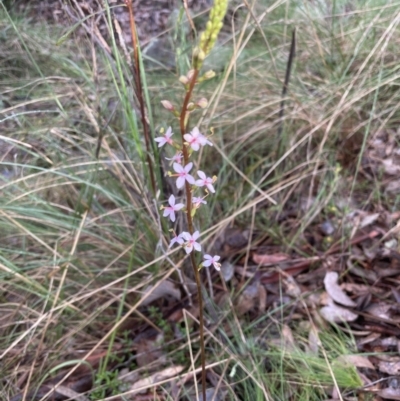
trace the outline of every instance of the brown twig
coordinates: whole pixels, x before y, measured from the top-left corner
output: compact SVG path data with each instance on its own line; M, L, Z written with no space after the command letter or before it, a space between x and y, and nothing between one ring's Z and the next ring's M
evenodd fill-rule
M134 68L133 73L135 81L136 90L136 94L139 102L141 118L144 134L146 148L147 154L147 162L149 167L149 171L152 189L155 196L156 192L156 181L152 161L150 155L150 133L148 124L146 119L145 108L145 104L143 96L142 86L141 79L141 73L139 59L139 45L136 34L136 28L133 9L132 0L125 0L125 4L127 5L129 13L130 27L133 47L134 59Z

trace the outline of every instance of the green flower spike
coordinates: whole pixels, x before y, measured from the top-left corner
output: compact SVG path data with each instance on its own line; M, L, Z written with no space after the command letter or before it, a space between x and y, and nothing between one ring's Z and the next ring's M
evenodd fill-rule
M210 52L214 46L219 33L223 25L223 20L227 12L228 0L215 0L214 5L210 11L209 21L207 22L205 31L201 34L200 39L199 46L194 49L193 54L193 59L195 68L200 68L204 60Z

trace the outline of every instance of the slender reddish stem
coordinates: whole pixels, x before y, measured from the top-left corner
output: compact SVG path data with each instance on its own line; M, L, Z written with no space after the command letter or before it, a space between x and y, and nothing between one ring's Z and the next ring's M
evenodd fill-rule
M198 293L199 315L200 352L201 354L202 378L202 393L203 401L206 401L206 361L205 352L204 329L203 297L200 276L195 259L194 252L192 250L190 257ZM182 151L185 165L189 164L189 154L187 146L183 143L185 142L184 137L186 131L188 116L187 108L193 92L199 72L199 70L195 69L185 95L180 116L180 128L182 140ZM190 185L186 180L185 184L186 198L186 212L189 232L192 236L194 231L192 215L192 194Z

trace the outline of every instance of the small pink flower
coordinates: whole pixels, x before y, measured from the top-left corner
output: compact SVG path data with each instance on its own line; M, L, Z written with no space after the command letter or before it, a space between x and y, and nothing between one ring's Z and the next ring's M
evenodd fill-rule
M205 256L204 254L204 259L203 263L202 263L204 267L208 267L212 265L213 265L216 270L219 271L220 271L221 264L217 262L220 260L220 256L217 255L213 256L206 254Z
M210 192L215 193L215 190L213 186L213 179L210 177L206 177L205 173L201 171L198 171L197 173L200 178L201 179L196 181L196 186L200 187L205 186L207 187Z
M208 146L213 146L213 144L209 141L207 137L200 133L197 127L194 127L192 131L192 134L196 134L198 136L199 140L201 146L210 145Z
M183 157L181 152L176 153L172 158L166 158L166 160L169 160L177 163L180 164L182 163L182 157Z
M201 251L201 245L196 241L199 237L200 236L199 231L195 231L192 236L190 233L186 232L182 232L181 237L185 240L184 244L184 248L187 254L191 253L193 251L193 247L196 251Z
M180 164L176 163L173 164L173 168L175 172L176 172L178 176L177 183L177 187L178 189L183 187L186 180L189 184L193 185L195 184L195 180L193 176L188 173L191 169L193 165L194 164L190 162L185 166L184 167Z
M200 147L205 145L208 144L212 146L212 144L204 135L200 133L199 129L196 127L194 127L190 134L185 134L184 137L185 140L194 151L198 151Z
M183 245L184 241L182 238L182 234L177 235L179 236L175 235L170 242L169 247L170 248L176 243L180 244L178 245Z
M205 198L197 197L193 197L192 199L192 203L195 208L201 207L199 206L202 204L207 204L207 202L203 199Z
M163 146L167 143L171 145L173 144L171 137L173 134L172 129L173 128L169 127L164 135L160 137L156 137L154 141L159 142L158 147L162 147Z
M184 204L181 203L175 204L175 199L174 195L171 195L168 201L170 206L164 208L164 211L163 216L165 217L169 216L171 221L174 222L175 220L175 211L178 211L184 207Z

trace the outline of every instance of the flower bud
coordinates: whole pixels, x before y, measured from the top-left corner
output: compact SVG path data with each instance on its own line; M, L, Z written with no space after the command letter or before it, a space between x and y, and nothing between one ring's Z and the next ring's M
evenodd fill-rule
M170 101L166 100L162 100L161 103L165 109L169 111L173 111L174 109L174 108Z
M187 76L188 82L192 79L195 71L193 70L195 69L190 69L192 70L189 70L186 76Z
M206 57L206 53L202 50L200 50L200 52L198 54L198 60L203 61L204 61Z
M193 111L195 108L195 104L192 102L190 102L187 106L187 110L189 111Z
M216 73L212 70L207 71L203 76L205 80L210 79L214 77L215 77Z
M202 98L196 103L197 105L197 106L203 109L207 108L208 102L206 98Z
M187 85L189 82L188 78L185 76L180 76L179 80L182 84Z

